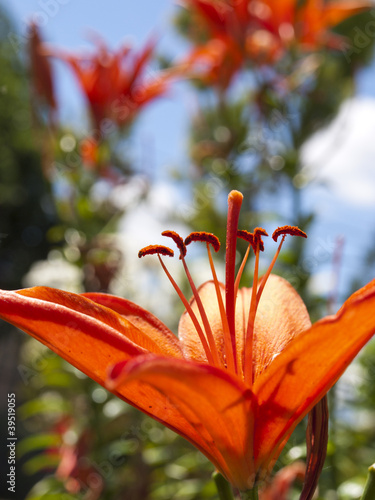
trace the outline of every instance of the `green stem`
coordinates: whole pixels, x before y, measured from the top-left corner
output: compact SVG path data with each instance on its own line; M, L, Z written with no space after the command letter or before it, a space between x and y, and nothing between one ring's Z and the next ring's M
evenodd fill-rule
M213 474L213 478L215 482L217 490L218 490L219 498L221 500L234 500L233 491L230 484L228 482L219 472L214 472Z
M241 499L244 500L258 500L258 491L257 487L254 487L253 489L245 491L246 492L241 492Z
M361 498L361 500L373 500L375 497L375 462L373 465L369 467L367 480L363 494Z

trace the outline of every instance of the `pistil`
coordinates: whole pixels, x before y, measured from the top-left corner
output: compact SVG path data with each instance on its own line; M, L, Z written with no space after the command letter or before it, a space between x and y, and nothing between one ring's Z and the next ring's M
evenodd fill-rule
M243 198L243 195L237 191L230 191L228 198L228 211L226 241L226 273L225 285L226 307L226 314L228 321L229 330L231 338L231 345L233 354L236 374L238 371L237 365L236 350L235 314L235 303L236 299L235 292L235 271L236 249L237 235L239 216Z

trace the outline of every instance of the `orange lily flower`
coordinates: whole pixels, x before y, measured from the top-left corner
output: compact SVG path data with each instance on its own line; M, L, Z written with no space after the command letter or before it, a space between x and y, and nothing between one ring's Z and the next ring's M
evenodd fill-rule
M141 51L137 53L128 46L121 47L116 51L110 51L102 40L95 38L97 52L86 56L79 56L55 49L45 49L45 53L63 60L68 63L74 72L89 104L96 126L100 127L102 120L111 119L120 126L126 126L134 119L141 107L163 94L167 91L169 79L169 72L161 72L148 80L145 76L146 67L154 53L155 44L153 40L149 41Z
M348 1L344 0L336 0L327 2L323 0L308 0L299 6L297 0L237 0L233 2L226 0L184 0L184 3L197 18L210 40L205 44L199 44L192 52L187 61L191 65L198 64L206 64L207 68L202 78L212 83L213 77L217 76L216 84L226 89L236 72L248 63L271 64L280 58L291 45L298 45L300 50L317 50L320 46L343 47L343 38L328 31L333 27L353 15L372 7L372 3L367 0ZM222 69L218 73L217 68Z
M287 281L271 272L286 235L307 236L300 229L288 226L276 229L272 237L276 241L281 235L282 239L268 270L261 279L258 275L259 256L264 246L262 238L267 232L257 227L253 233L237 230L242 194L232 190L228 199L225 285L218 281L210 249L219 250L219 241L213 234L193 232L184 240L171 230L162 233L176 242L194 297L189 303L169 273L162 256L173 256L173 251L169 247L151 245L141 250L139 256L157 254L162 266L187 309L180 319L178 338L155 316L128 300L100 293L79 295L45 287L0 292L0 316L39 340L93 379L110 389L116 395L183 436L201 450L232 485L242 491L249 490L268 475L286 442L296 426L324 397L359 351L375 334L375 280L351 296L336 315L325 318L311 326L308 313L302 299ZM206 245L213 278L196 289L185 259L186 247L194 241L203 241ZM254 283L252 289L239 287L242 272L251 248L255 253ZM236 276L235 270L236 244L238 236L248 242L248 249Z
M350 17L372 7L372 3L366 0L354 0L356 1L338 0L329 1L321 0L307 0L299 8L296 0L288 0L280 2L273 0L264 0L264 4L268 6L269 10L269 15L265 17L265 26L283 41L288 42L294 41L300 44L302 49L314 50L323 45L330 45L337 48L341 47L343 42L342 37L329 32L330 29Z
M235 40L227 36L221 36L210 40L203 46L199 46L191 52L182 67L187 69L191 72L193 77L197 75L199 79L207 85L217 86L221 89L226 89L230 84L233 78L243 65L244 57L243 51Z

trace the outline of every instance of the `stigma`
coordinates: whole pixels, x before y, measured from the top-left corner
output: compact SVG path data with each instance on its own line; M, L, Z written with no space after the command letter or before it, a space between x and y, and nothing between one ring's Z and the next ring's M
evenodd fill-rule
M243 198L242 194L237 191L230 191L228 198L228 209L225 262L225 291L224 298L222 292L223 286L217 276L212 255L211 248L217 253L221 248L220 242L216 235L202 231L191 232L184 240L177 232L170 230L163 231L162 235L171 239L176 246L194 298L198 311L194 311L191 304L169 272L162 256L174 257L174 252L171 248L161 245L150 245L143 248L139 251L138 256L143 257L156 254L162 267L173 287L183 303L195 327L207 359L208 363L231 372L240 377L251 387L253 383L254 372L253 351L255 320L258 306L262 293L283 245L286 236L296 236L307 238L306 233L296 226L284 226L276 228L271 237L276 243L281 236L280 242L273 258L263 276L259 276L259 269L260 253L264 251L264 243L263 238L268 237L268 233L262 227L257 227L251 232L247 230L238 228L239 215ZM219 352L210 323L198 291L190 272L186 261L187 253L187 247L194 242L205 243L216 294L216 298L222 326L224 354ZM254 267L252 288L248 315L246 319L246 328L241 331L236 331L235 320L237 295L243 272L251 252L254 256ZM237 244L237 239L241 239L247 242L248 246L245 254L237 272L235 263ZM237 345L243 345L243 352L237 353ZM239 335L244 337L238 340Z

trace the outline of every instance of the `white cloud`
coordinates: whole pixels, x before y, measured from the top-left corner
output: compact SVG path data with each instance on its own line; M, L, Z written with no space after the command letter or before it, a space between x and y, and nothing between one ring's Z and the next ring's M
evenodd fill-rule
M353 98L343 104L337 117L326 129L317 133L305 146L303 152L304 163L309 174L315 181L327 183L330 188L332 195L344 200L349 204L365 207L375 207L375 99L367 98Z

